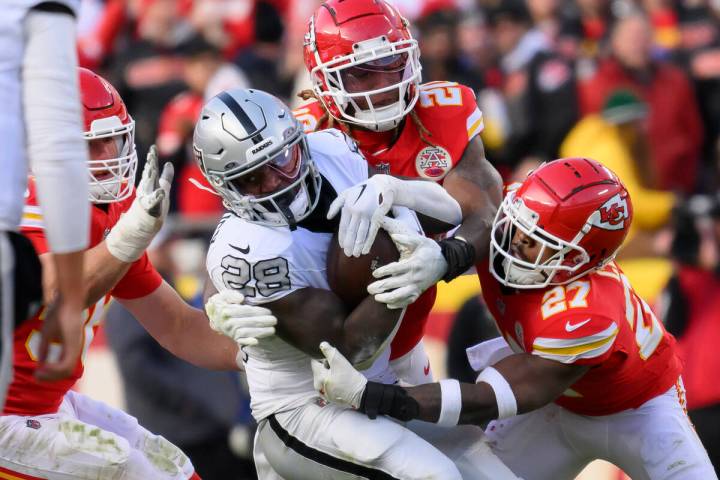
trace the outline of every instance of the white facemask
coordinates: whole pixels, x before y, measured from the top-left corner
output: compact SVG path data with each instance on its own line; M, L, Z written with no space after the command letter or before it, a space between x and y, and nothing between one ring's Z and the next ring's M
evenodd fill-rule
M357 110L354 116L370 129L377 131L388 131L398 126L404 115L406 101L402 100L391 105L383 107L379 107L374 110Z
M521 285L536 285L544 283L548 276L542 271L525 268L513 262L510 259L506 258L502 262L503 270L505 271L506 277L509 282Z

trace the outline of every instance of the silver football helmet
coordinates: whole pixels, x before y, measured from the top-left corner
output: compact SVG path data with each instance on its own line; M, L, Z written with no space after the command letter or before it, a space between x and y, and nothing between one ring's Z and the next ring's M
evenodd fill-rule
M193 147L198 164L210 184L223 199L224 205L235 214L252 222L275 226L288 226L292 228L311 213L318 203L321 178L310 155L303 129L288 107L275 97L260 90L235 88L225 91L212 98L204 105L194 131Z

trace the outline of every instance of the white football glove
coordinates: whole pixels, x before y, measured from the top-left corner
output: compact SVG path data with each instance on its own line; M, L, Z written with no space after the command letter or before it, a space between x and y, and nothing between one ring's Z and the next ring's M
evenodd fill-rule
M388 308L393 309L403 308L414 302L422 293L441 279L447 271L448 265L437 242L411 230L404 224L386 216L381 222L381 226L389 233L400 254L399 260L379 268L373 271L373 277L380 279L370 284L367 289L369 294L373 295L376 301L387 304Z
M212 329L229 337L240 345L246 346L257 345L260 339L274 335L277 319L268 308L243 304L244 296L239 292L232 290L225 290L211 296L205 305L205 309Z
M140 182L136 190L136 197L128 210L121 217L106 238L106 245L111 254L121 261L131 263L139 259L150 244L155 235L160 229L167 215L169 207L171 182L174 174L174 166L168 162L163 167L162 173L159 172L156 146L150 148Z
M331 219L341 212L341 217L338 237L339 243L346 256L358 257L369 252L373 244L382 219L388 212L393 205L395 198L394 179L387 175L378 174L373 176L366 181L341 192L328 209L327 218Z
M326 360L311 360L314 380L314 388L319 391L323 398L329 402L358 409L367 383L367 378L355 369L345 357L327 342L322 342L319 347Z

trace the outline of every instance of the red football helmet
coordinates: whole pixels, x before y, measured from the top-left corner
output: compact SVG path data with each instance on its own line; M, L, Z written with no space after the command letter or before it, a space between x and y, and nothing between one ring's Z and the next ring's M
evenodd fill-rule
M332 116L339 121L351 123L376 131L387 131L397 126L407 113L411 111L418 99L418 86L421 80L418 42L412 38L407 22L396 9L382 0L329 0L321 5L310 19L304 43L304 59L312 80L314 92Z
M130 196L133 190L138 160L134 140L134 121L129 114L124 103L115 88L103 78L88 69L79 68L79 76L80 94L83 107L84 127L84 136L89 142L103 139L114 140L112 151L116 152L115 156L100 155L104 158L94 158L94 144L90 144L89 172L90 176L90 201L94 203L109 203L122 200Z
M615 174L598 162L583 158L560 159L544 164L530 174L518 189L507 193L493 223L490 249L491 271L498 281L513 288L537 288L568 283L590 272L602 267L613 259L626 236L632 220L632 206L629 194ZM510 244L518 230L541 246L537 259L518 258Z

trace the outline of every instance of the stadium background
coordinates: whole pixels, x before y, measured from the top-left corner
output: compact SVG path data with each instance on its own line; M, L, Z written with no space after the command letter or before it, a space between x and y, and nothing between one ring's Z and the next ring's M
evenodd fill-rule
M720 2L709 0L576 0L395 0L420 42L424 81L449 80L466 84L475 89L486 127L483 137L488 156L508 182L522 178L531 167L559 156L588 155L617 170L630 189L636 208L635 226L621 257L621 265L637 289L679 337L685 359L689 408L703 413L703 425L720 431L720 387L708 385L702 372L720 369L720 356L713 347L720 338L720 212L718 205L718 136L720 124ZM303 102L295 94L309 86L301 55L306 20L320 2L315 0L83 0L79 23L79 52L82 65L99 71L118 88L137 124L136 140L141 164L150 145L157 142L162 158L176 164L172 219L152 247L153 262L189 301L196 301L203 281L204 248L221 208L217 199L191 185L189 178L201 179L193 163L188 141L202 101L218 91L233 85L261 87L299 107ZM441 286L426 339L436 377L447 375L446 346L457 311L479 292L476 275L466 275ZM135 382L140 373L122 375L105 332L101 331L89 350L85 376L77 388L115 406L126 406L124 382ZM241 406L228 428L236 453L246 448L247 411ZM623 475L607 465L594 464L581 479L620 479ZM150 408L134 413L140 417L153 414ZM172 439L172 432L159 432Z

